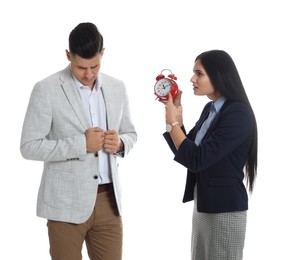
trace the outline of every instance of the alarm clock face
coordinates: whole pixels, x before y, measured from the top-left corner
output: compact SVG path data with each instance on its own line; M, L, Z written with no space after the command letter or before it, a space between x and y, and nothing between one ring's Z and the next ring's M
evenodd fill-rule
M159 96L164 96L168 95L168 94L172 89L172 83L169 79L165 78L162 79L160 79L157 83L156 81L155 88L155 93Z

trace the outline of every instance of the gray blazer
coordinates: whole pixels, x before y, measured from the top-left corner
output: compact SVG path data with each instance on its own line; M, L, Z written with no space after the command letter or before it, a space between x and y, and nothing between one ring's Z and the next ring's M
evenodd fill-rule
M37 83L33 88L23 125L20 148L21 154L25 159L43 161L44 165L41 182L39 189L37 203L37 215L47 219L75 223L83 223L90 217L96 201L98 181L94 176L99 175L98 164L98 159L92 152L87 154L85 132L90 126L85 114L80 96L76 88L69 66L63 70L56 73ZM104 74L100 73L102 80L102 89L107 111L107 124L109 129L113 129L118 133L124 144L124 153L109 155L109 159L115 194L119 211L121 215L121 195L119 182L117 156L124 157L131 150L137 139L137 135L131 120L127 94L123 82Z

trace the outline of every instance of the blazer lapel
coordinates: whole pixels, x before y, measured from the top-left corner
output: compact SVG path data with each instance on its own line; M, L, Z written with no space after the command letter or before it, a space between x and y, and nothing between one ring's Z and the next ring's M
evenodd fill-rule
M211 133L214 129L219 119L219 118L221 111L222 111L232 102L228 100L225 101L225 102L218 113L216 115L210 126L207 131L203 138L203 139L210 135Z
M103 84L101 89L104 99L104 100L106 107L106 115L107 125L107 129L114 129L116 128L113 123L117 121L112 117L116 116L115 113L115 109L113 108L115 100L113 100L113 93L110 93L109 88L106 84L104 89ZM114 110L114 114L113 112Z
M81 98L75 86L73 78L71 74L69 66L62 72L64 73L60 76L60 80L63 82L62 87L69 102L84 129L87 129L91 127L88 122L86 118L82 103Z
M119 98L115 92L115 87L111 81L104 76L106 75L100 74L101 81L101 85L102 85L101 89L104 99L106 107L106 109L107 129L118 129L120 121L119 118L119 105L118 98Z

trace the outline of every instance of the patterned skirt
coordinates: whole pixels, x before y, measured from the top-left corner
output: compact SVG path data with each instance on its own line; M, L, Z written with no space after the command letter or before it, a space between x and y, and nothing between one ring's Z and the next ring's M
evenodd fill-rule
M215 213L201 213L197 211L197 199L194 202L193 222L192 231L192 260L241 260L243 257L243 253L246 229L247 212L245 211L221 213L213 214Z

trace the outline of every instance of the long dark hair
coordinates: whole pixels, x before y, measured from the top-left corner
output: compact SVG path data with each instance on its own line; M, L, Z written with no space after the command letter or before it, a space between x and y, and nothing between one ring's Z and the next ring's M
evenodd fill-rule
M195 61L199 60L205 69L213 86L215 90L219 91L226 99L241 102L245 104L250 108L253 115L254 125L253 139L249 151L248 158L245 165L246 175L247 184L251 193L254 187L254 182L256 178L257 172L257 164L258 142L257 124L255 116L252 108L246 93L237 69L234 62L228 53L224 51L220 50L212 50L210 51L204 52L196 57Z

